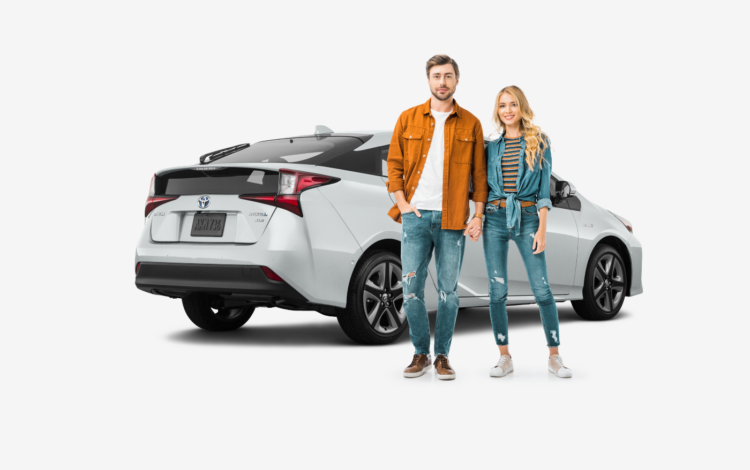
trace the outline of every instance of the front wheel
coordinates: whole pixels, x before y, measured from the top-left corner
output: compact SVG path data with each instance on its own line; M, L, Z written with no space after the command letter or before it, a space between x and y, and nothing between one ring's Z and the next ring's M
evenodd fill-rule
M616 316L622 307L627 290L627 275L625 265L619 253L612 247L605 244L595 249L589 261L585 277L583 289L583 299L571 302L576 313L581 317L587 320L608 320Z
M237 329L241 327L247 322L254 312L254 307L235 307L229 308L221 306L221 298L217 296L212 296L207 294L197 293L182 299L184 309L188 317L196 326L209 331L229 331Z
M380 251L371 254L359 262L351 281L347 299L347 307L338 311L338 321L346 335L356 342L364 344L388 344L399 338L408 327L403 305L402 272L400 258L390 252Z

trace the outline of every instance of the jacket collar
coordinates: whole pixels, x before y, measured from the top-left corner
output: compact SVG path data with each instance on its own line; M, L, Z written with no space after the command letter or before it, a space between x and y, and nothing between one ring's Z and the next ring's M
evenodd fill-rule
M423 115L427 114L431 115L431 97L422 105L420 110ZM454 98L453 103L453 110L450 115L456 114L458 118L462 118L462 111L456 100Z

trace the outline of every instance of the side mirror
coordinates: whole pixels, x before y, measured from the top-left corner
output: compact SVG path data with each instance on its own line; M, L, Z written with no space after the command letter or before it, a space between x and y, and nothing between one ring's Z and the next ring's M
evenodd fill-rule
M562 200L571 196L571 187L569 183L565 181L558 181L556 184L554 198L554 205L562 201Z

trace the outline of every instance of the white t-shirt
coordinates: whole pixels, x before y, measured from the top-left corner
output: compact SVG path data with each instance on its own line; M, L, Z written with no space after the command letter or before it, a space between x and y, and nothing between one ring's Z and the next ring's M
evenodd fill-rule
M450 112L438 112L432 109L431 112L435 120L435 127L429 151L415 192L411 199L410 203L420 210L427 210L442 211L444 155L445 150L444 127Z

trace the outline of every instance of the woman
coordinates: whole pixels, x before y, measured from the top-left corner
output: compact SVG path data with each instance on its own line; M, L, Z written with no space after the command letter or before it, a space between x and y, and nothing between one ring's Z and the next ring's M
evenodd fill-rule
M508 323L506 305L508 286L507 265L509 241L515 241L523 260L531 287L540 310L542 321L550 353L547 369L558 377L572 377L572 371L564 366L558 350L560 337L557 308L548 281L545 257L547 212L552 209L549 190L551 170L550 141L532 121L534 115L523 92L517 86L508 86L499 92L496 99L493 119L501 135L499 139L489 143L487 149L487 171L490 193L485 213L483 246L490 285L490 313L494 335L501 354L500 360L490 371L491 377L502 377L513 371L513 364L508 348ZM482 232L477 228L471 237L476 238Z

